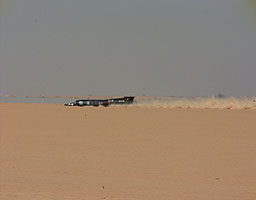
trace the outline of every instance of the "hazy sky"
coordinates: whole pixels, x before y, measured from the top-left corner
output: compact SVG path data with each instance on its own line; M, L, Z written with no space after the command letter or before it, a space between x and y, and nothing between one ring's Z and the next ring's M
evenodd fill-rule
M102 95L160 95L164 96L175 95L192 96L222 94L241 96L247 95L256 96L256 17L247 1L229 0L71 0L12 0L8 5L2 6L0 17L0 53L1 93L10 93L20 95L85 95L89 94Z

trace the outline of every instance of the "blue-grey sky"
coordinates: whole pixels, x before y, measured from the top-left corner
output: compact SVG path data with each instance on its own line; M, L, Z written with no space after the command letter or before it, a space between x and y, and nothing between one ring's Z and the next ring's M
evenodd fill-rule
M219 93L238 96L256 96L256 26L255 17L251 11L249 5L237 0L128 0L12 0L10 5L6 6L5 11L1 10L0 27L1 78L0 83L1 93L8 93L20 95L86 95L90 94L99 95L131 95L190 96L213 95Z

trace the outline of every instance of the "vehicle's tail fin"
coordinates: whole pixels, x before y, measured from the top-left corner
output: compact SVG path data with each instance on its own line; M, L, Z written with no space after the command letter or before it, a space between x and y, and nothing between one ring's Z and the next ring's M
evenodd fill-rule
M133 96L126 96L124 97L125 101L127 101L129 103L133 103L133 101L135 97Z

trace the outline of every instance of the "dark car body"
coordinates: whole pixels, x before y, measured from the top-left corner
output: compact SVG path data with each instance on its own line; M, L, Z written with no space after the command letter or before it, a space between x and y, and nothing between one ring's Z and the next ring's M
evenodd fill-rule
M102 99L95 99L97 100L89 99L83 99L77 100L74 102L63 104L66 106L81 106L79 107L86 106L97 106L101 105L106 107L113 104L117 105L128 104L133 104L134 96L127 96L120 98Z

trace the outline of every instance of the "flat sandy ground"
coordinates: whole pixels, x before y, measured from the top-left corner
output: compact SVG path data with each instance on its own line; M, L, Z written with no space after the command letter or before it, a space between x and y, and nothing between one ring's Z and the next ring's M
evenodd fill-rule
M209 110L130 107L105 107L92 108L66 107L62 105L44 104L36 104L0 103L1 122L0 159L0 200L57 200L118 199L137 200L146 199L203 200L256 200L256 110Z

